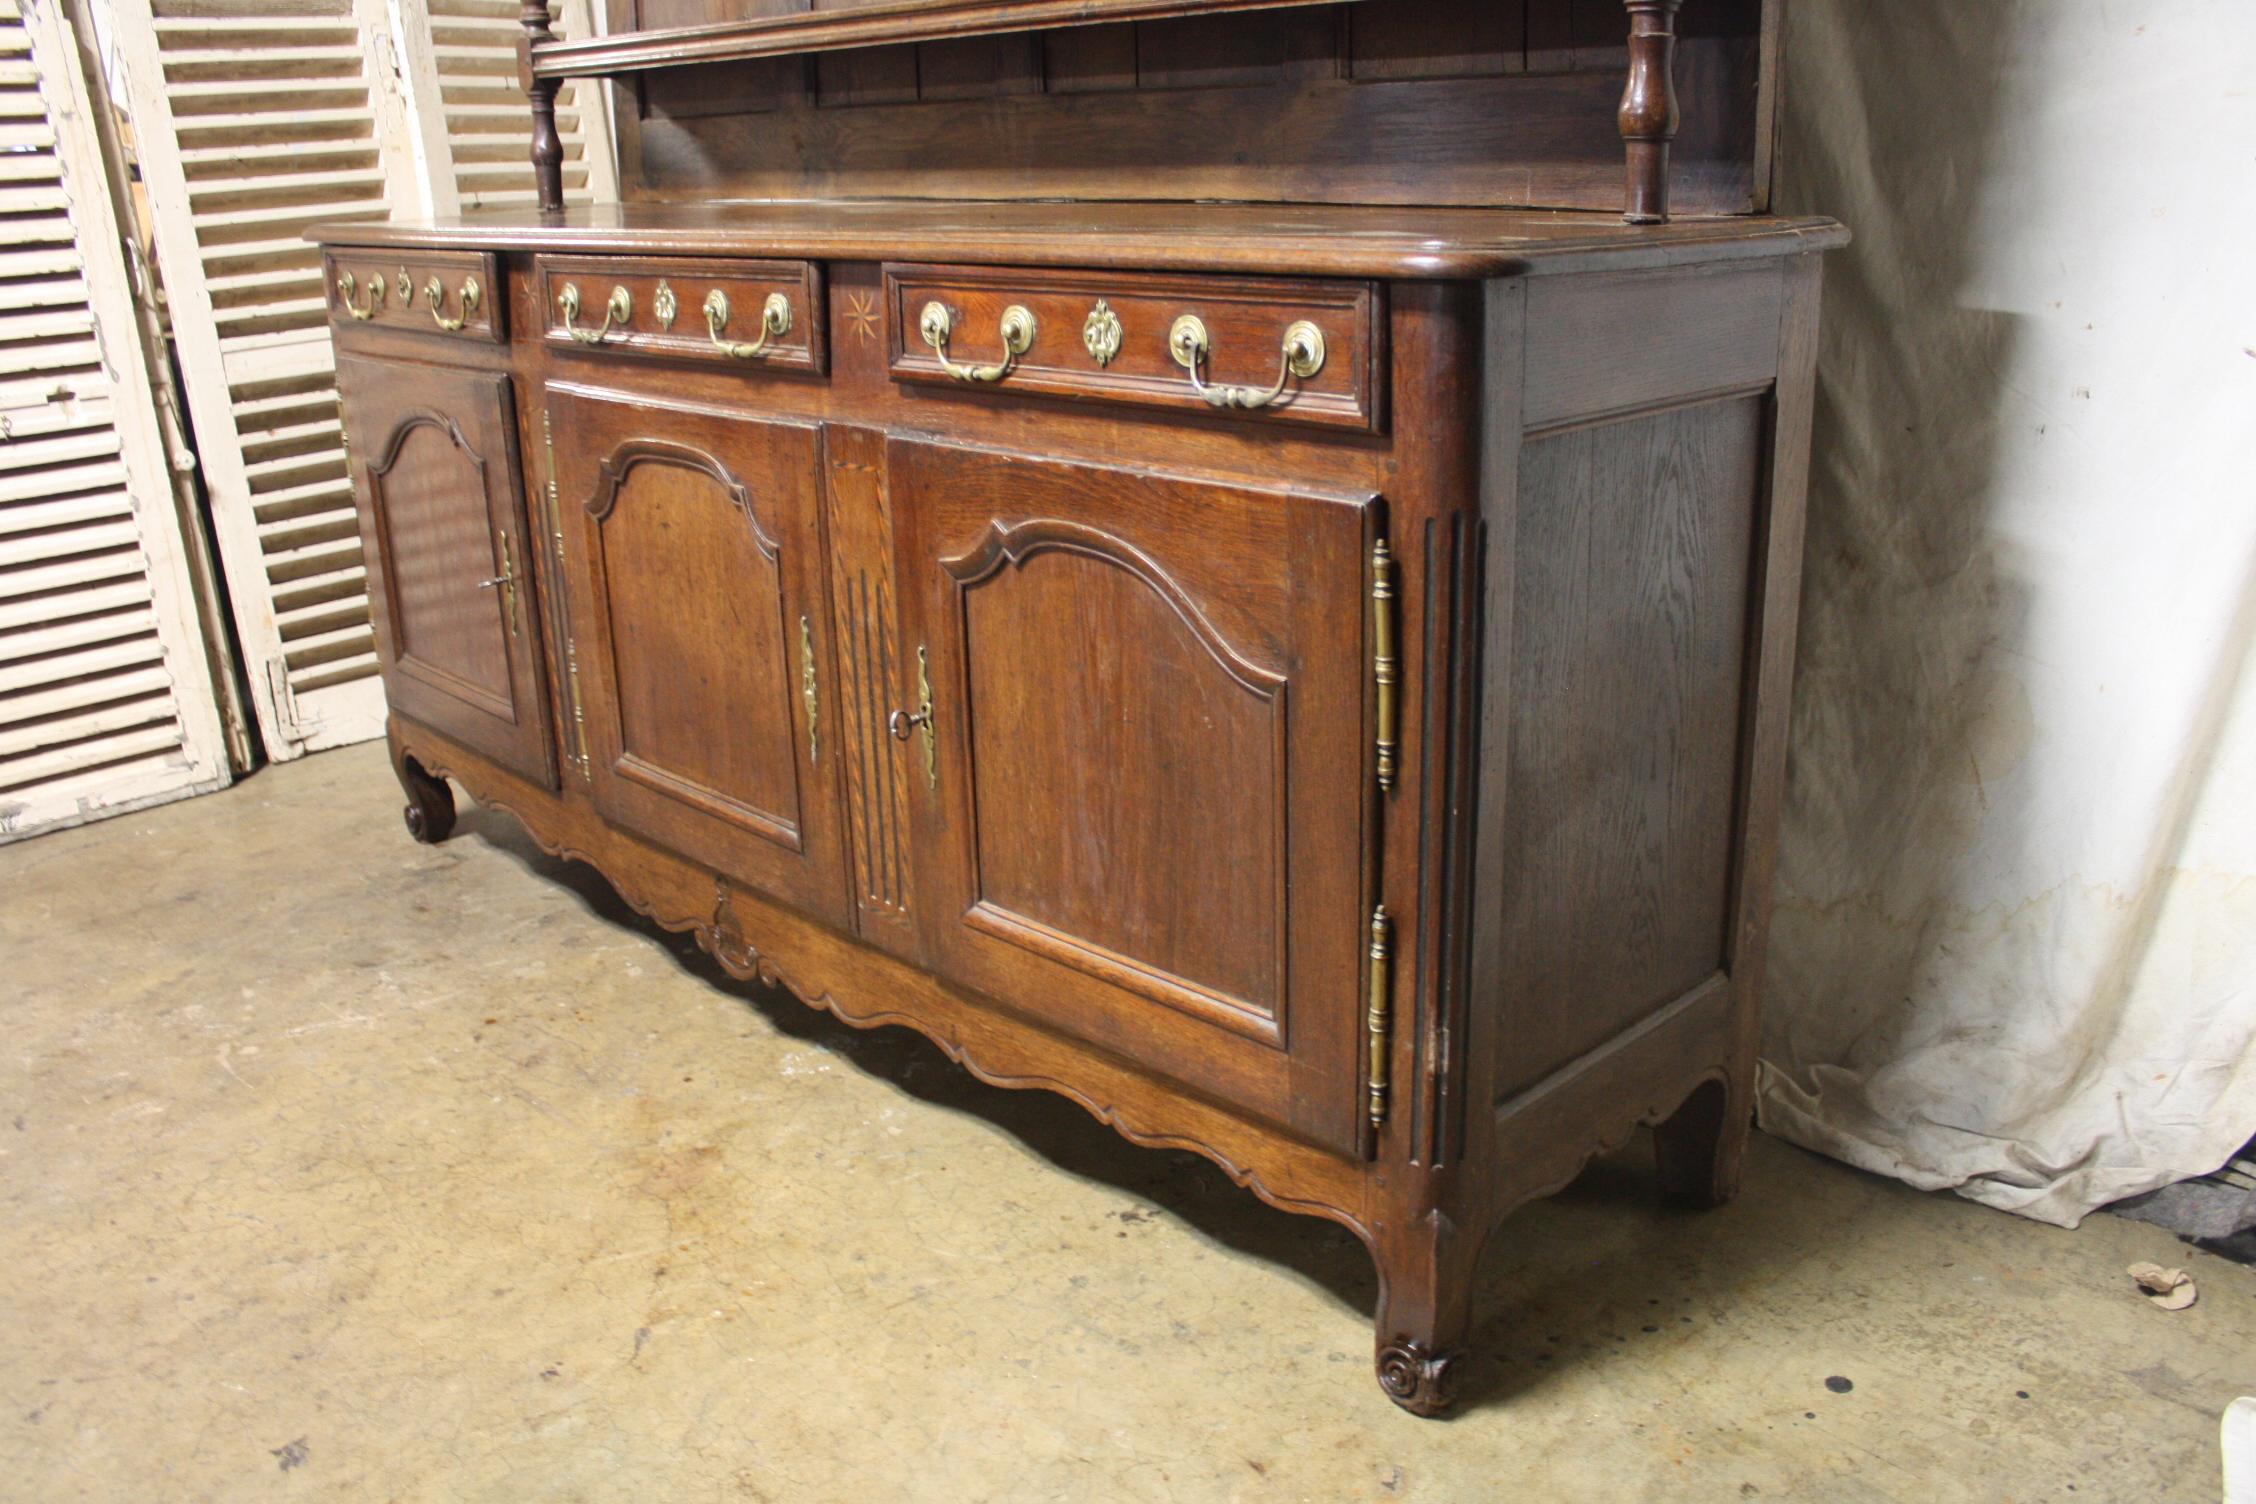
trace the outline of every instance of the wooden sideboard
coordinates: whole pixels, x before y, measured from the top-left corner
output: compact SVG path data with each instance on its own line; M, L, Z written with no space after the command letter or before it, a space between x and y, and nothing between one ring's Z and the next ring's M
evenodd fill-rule
M1231 130L1217 99L1340 123L1496 103L1577 124L1584 71L1534 68L1543 24L1590 25L1591 3L1482 8L1435 0L1282 8L1150 0L912 0L822 8L717 0L620 0L611 37L559 44L528 0L527 81L538 111L565 76L613 75L635 190L626 204L319 229L397 765L418 839L448 835L454 779L716 956L856 1025L907 1024L987 1082L1060 1091L1137 1143L1196 1149L1269 1203L1350 1227L1378 1261L1377 1376L1389 1397L1423 1415L1445 1407L1480 1248L1512 1207L1565 1185L1592 1154L1654 1124L1664 1190L1702 1204L1732 1194L1746 1137L1797 596L1821 254L1845 238L1833 222L1745 213L1666 218L1671 3L1606 4L1610 208L1593 205L1586 142L1520 164L1532 203L1473 202L1512 174L1486 134L1390 181L1428 202L1203 202L1176 177L1186 115L1224 174L1292 151L1266 124ZM1776 6L1716 4L1702 39L1694 189L1710 208L1759 209ZM1151 159L1125 195L1118 132L1142 130ZM1129 75L1118 89L1059 89L1108 56ZM1340 164L1343 199L1395 145ZM1075 198L1024 194L1049 162ZM536 161L554 189L554 138L536 131ZM1028 119L1051 128L1019 150L1000 146Z

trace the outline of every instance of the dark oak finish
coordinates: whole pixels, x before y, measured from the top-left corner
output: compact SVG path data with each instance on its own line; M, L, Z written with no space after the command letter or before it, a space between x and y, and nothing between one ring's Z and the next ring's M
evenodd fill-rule
M323 280L332 318L460 340L504 341L507 336L497 257L489 252L435 251L404 247L379 254L368 248L325 256Z
M1384 296L1373 284L1131 275L1116 272L1046 271L1031 277L1024 269L888 265L884 270L885 302L891 331L890 370L896 378L1012 394L1027 392L1201 412L1213 406L1194 388L1188 369L1170 355L1169 335L1180 317L1196 317L1209 334L1210 357L1199 364L1200 380L1210 385L1267 388L1281 372L1284 337L1297 321L1314 323L1325 338L1325 363L1312 376L1287 380L1276 402L1256 410L1265 419L1370 430L1384 423ZM1004 352L998 330L1009 307L1025 308L1038 323L1032 344L992 383L967 383L949 374L918 326L922 309L935 300L951 310L954 332L946 351L954 363L995 363ZM1092 348L1091 321L1108 340Z
M1384 0L1271 6L1227 0L614 0L612 37L555 44L543 0L524 0L544 212L324 227L333 324L410 832L444 839L458 782L605 874L640 912L853 1025L914 1027L986 1082L1060 1092L1136 1142L1196 1150L1271 1204L1354 1230L1381 1275L1373 1360L1384 1393L1418 1415L1447 1407L1482 1249L1508 1213L1650 1124L1663 1195L1711 1206L1736 1192L1749 1126L1798 589L1821 258L1845 234L1826 219L1649 220L1765 202L1779 7L1756 0ZM618 71L631 204L561 212L546 117L561 77ZM408 266L490 278L489 296L442 340L427 307L366 304L367 277Z
M1377 498L1269 491L895 439L886 458L901 521L896 544L905 633L932 684L929 773L911 780L929 956L944 974L1040 1020L1345 1152L1356 1147L1361 803L1370 745L1361 706L1367 659L1363 615L1337 609L1362 597Z
M537 616L531 589L533 559L525 526L512 379L506 375L344 357L337 361L338 388L355 442L352 465L371 586L369 593L388 700L394 709L448 732L492 760L545 784L555 780ZM417 835L446 822L431 815Z
M826 310L820 264L803 261L742 261L603 256L542 256L534 263L538 300L545 312L543 337L553 344L718 363L746 369L794 371L819 375L827 369ZM608 302L623 288L628 312L624 319L608 320ZM568 328L565 319L565 289L576 291L579 309ZM763 312L780 297L781 318L763 323Z
M722 0L615 3L610 36L534 47L537 72L619 76L629 197L682 199L839 197L1159 199L1532 206L1620 210L1636 222L1767 209L1776 103L1766 70L1774 64L1782 0L1703 0L1680 24L1675 0L1369 0L1321 6L1167 0L967 0L835 7Z
M604 816L703 863L722 876L782 895L821 918L844 918L845 856L834 790L840 746L821 746L829 632L820 541L820 436L814 427L665 402L652 389L606 389L551 383L545 397L568 558L579 564L566 589L580 641L593 800Z
M781 203L635 204L573 208L549 220L492 210L416 226L374 221L321 226L317 232L333 246L377 248L379 257L404 246L439 245L611 255L732 256L757 246L764 255L811 259L928 261L1045 268L1072 267L1394 279L1539 278L1759 260L1836 248L1848 238L1838 222L1815 217L1687 221L1626 232L1618 216L1598 213L1329 205L965 203L812 201Z

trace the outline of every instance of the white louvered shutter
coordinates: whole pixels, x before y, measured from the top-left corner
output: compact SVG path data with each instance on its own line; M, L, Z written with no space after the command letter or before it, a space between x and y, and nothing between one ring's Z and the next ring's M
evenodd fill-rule
M20 9L15 0L0 0L0 841L222 786L230 777L222 730L123 249L74 36L49 0Z
M263 738L277 760L382 734L383 703L341 430L318 252L301 238L309 224L343 219L448 215L463 207L531 201L530 119L515 69L515 0L110 0L110 43L123 73L187 397ZM599 89L587 87L564 118L572 195L617 192ZM585 16L585 0L572 0L565 17Z
M517 0L388 0L399 59L397 73L418 133L418 149L431 213L443 216L474 209L535 206L529 107L518 78L517 45L522 34ZM619 188L601 86L591 80L567 81L557 100L557 126L564 145L563 173L567 202L616 201ZM568 39L591 35L589 0L564 0L552 6L555 33Z

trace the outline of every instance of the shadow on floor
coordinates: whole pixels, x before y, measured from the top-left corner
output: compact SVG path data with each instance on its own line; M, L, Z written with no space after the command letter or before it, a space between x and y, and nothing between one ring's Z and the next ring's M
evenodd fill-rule
M1192 1151L1144 1149L1096 1126L1081 1107L1049 1092L996 1090L952 1065L933 1042L907 1028L857 1029L802 1004L781 989L732 979L688 934L669 932L633 910L594 867L543 853L512 817L466 802L454 839L476 838L509 855L540 879L571 892L599 919L654 938L686 974L739 999L784 1036L822 1049L927 1106L972 1116L1001 1131L1053 1168L1147 1202L1221 1248L1271 1264L1322 1290L1346 1309L1368 1316L1376 1308L1378 1278L1356 1235L1328 1220L1281 1212L1232 1184L1216 1165ZM1624 1293L1651 1285L1651 1270L1676 1255L1697 1223L1701 1232L1703 1272L1720 1290L1766 1277L1789 1252L1754 1223L1741 1220L1734 1236L1703 1214L1665 1210L1659 1203L1648 1134L1643 1129L1626 1149L1595 1161L1570 1188L1511 1217L1497 1230L1482 1259L1473 1338L1456 1374L1458 1417L1540 1388L1560 1357L1577 1366L1604 1362L1630 1346L1629 1330L1657 1333L1658 1324L1629 1322ZM1608 1222L1608 1234L1596 1247L1578 1237L1574 1226L1594 1213ZM1566 1285L1615 1294L1601 1298L1558 1298ZM1646 1295L1643 1302L1658 1309L1664 1298Z

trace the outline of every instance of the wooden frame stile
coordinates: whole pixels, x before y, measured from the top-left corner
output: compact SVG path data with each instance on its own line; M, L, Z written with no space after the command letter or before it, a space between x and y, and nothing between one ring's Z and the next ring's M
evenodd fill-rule
M11 466L0 498L11 504L3 530L35 528L48 549L115 548L123 534L134 546L137 572L126 577L113 557L97 578L81 581L66 556L46 570L11 571L0 619L10 630L0 661L0 690L10 691L9 717L42 715L45 723L0 728L0 842L223 787L233 773L217 668L208 653L181 506L97 117L78 37L60 0L7 5L34 73L62 202L37 205L66 219L71 252L54 264L34 247L39 226L19 220L7 275L77 276L83 309L29 306L29 317L49 319L48 334L68 331L80 317L100 372L79 383L43 371L44 397L5 414ZM74 523L98 523L120 502L128 519L84 540ZM107 698L112 706L70 713L70 707ZM51 463L41 454L51 443L61 445ZM77 301L65 291L50 303Z

